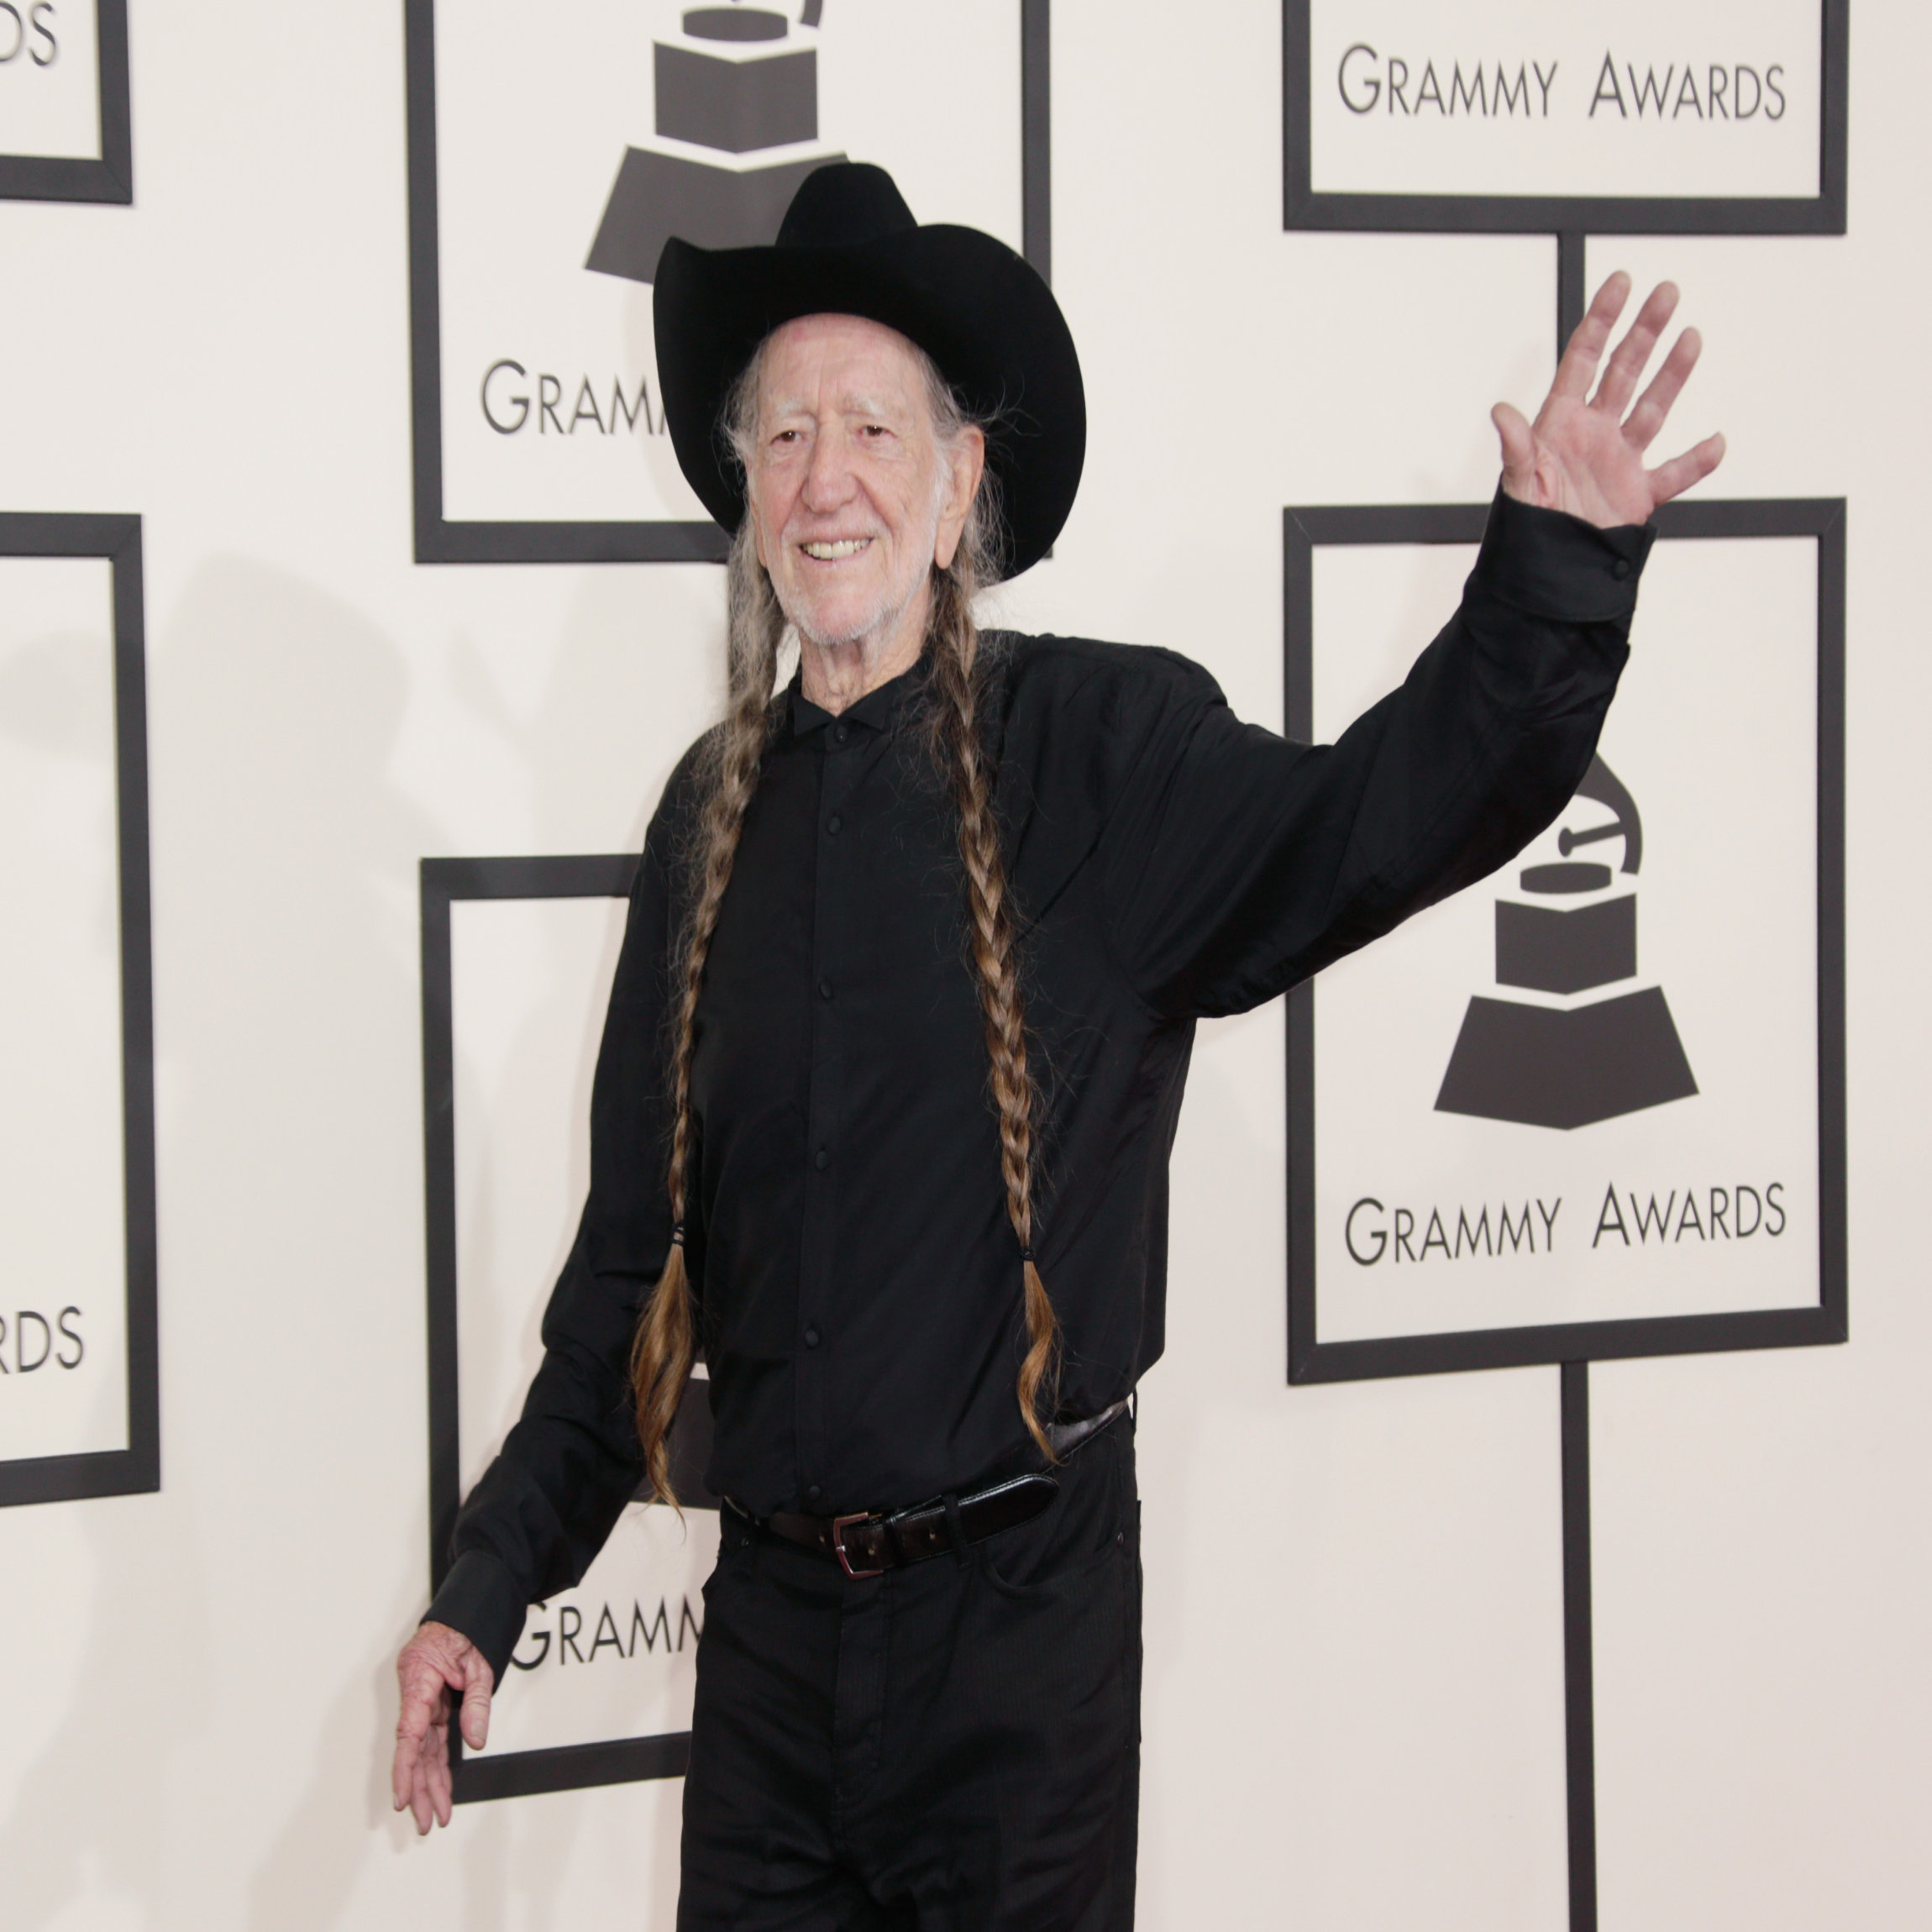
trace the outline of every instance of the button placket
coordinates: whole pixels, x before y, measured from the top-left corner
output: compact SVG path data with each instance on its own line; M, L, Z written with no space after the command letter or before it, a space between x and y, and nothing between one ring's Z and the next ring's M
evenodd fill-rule
M843 1122L843 1045L839 1027L837 983L855 928L853 853L850 849L851 800L866 764L865 735L840 720L828 727L822 763L814 855L811 1063L806 1095L805 1202L794 1368L799 1478L807 1501L820 1501L830 1447L828 1436L830 1356L826 1316L834 1310L836 1292L837 1153Z

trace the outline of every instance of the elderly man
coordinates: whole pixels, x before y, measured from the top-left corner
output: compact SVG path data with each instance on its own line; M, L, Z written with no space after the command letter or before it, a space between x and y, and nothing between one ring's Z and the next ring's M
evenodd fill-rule
M1046 286L1003 244L968 228L918 226L880 170L840 164L809 177L773 247L713 252L670 243L655 284L664 407L685 475L730 533L728 715L677 768L647 835L596 1077L591 1196L543 1325L544 1356L520 1420L463 1511L449 1576L402 1660L395 1802L447 1822L449 1704L473 1746L529 1604L577 1580L642 1481L669 1498L668 1434L696 1352L708 1362L722 1547L706 1593L684 1823L680 1927L1117 1929L1131 1924L1138 1765L1140 1571L1130 1393L1162 1352L1168 1158L1196 1019L1252 1007L1509 858L1560 811L1587 768L1621 667L1652 510L1716 465L1718 438L1649 471L1642 458L1698 355L1686 331L1641 400L1635 388L1676 297L1660 286L1588 393L1628 287L1613 277L1578 329L1535 426L1499 406L1504 481L1461 607L1398 689L1328 748L1299 747L1234 718L1207 674L1167 651L978 632L974 591L1039 559L1070 510L1084 451L1084 401L1074 345ZM778 688L780 646L796 638L798 674Z

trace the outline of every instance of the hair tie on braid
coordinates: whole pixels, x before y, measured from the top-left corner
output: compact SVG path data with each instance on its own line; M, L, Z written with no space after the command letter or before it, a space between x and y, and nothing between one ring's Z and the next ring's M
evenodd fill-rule
M1035 1260L1035 1252L1031 1243L1025 1243L1021 1246L1020 1257L1023 1263L1030 1263Z
M684 1223L680 1221L674 1225L670 1236L670 1246L681 1249L685 1246L685 1233Z

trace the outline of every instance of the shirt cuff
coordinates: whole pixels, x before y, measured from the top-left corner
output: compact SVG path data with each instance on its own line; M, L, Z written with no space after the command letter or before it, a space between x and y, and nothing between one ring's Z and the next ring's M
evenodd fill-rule
M1656 533L1654 523L1601 528L1567 513L1523 503L1499 488L1492 505L1482 549L1467 587L1471 593L1482 593L1534 617L1567 622L1625 622L1635 611L1638 581Z
M470 1640L491 1667L495 1687L500 1689L512 1653L523 1631L528 1606L510 1569L486 1551L473 1548L459 1554L423 1620L441 1622Z

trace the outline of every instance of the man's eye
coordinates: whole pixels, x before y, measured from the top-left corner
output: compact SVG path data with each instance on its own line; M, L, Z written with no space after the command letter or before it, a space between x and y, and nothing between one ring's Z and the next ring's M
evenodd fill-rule
M864 426L862 433L868 438L875 438L887 436L890 433L885 425L875 423L869 423Z

